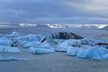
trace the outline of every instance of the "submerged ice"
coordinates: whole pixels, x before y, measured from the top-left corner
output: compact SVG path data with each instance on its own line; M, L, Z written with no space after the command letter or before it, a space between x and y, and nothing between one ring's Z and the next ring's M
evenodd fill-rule
M11 57L0 57L0 61L24 61L27 60L23 58Z

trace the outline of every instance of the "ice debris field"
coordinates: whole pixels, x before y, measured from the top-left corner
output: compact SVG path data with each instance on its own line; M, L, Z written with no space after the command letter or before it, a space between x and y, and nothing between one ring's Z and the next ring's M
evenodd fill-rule
M33 54L43 54L59 52L64 52L68 55L66 56L75 56L80 58L95 59L100 59L98 60L104 59L108 59L108 41L98 40L97 40L86 38L83 37L70 32L71 33L67 32L50 33L42 34L32 34L22 35L16 32L11 33L13 34L0 34L0 52L5 53L9 52L12 53L20 53L21 51L21 49L27 49L27 52L31 52ZM26 60L21 58L16 58L12 57L4 58L0 57L0 61L3 60Z

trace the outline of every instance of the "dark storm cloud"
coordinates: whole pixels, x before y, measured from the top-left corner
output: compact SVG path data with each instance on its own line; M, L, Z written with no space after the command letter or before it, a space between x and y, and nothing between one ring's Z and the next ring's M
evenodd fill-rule
M99 23L97 21L101 19L101 21L105 21L106 24L107 22L107 18L108 16L104 13L107 13L107 9L106 6L102 5L99 5L101 7L97 9L91 8L94 7L96 8L98 6L97 0L94 0L93 4L92 1L93 0L87 1L89 0L0 0L0 23L6 22L13 23L44 23L42 24L47 23L92 23L94 22L95 24L96 22ZM94 3L97 3L97 5L94 5ZM98 1L102 1L103 0L98 0ZM90 21L94 21L92 22Z

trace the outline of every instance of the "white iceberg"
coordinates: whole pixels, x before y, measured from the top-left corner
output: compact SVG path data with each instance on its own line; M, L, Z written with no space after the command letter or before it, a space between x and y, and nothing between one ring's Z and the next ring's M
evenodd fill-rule
M56 50L58 52L66 52L68 50L69 46L65 48L56 47L55 51Z
M26 41L39 41L38 37L35 35L29 34L31 35L26 35L25 38Z
M8 52L15 53L19 53L20 51L18 48L14 47L4 46L0 46L0 52Z
M24 36L24 39L27 41L40 41L46 36L42 35L36 35L31 34Z
M26 42L23 46L23 48L27 48L34 47L44 47L42 48L46 47L44 48L50 48L52 46L48 43L42 43L39 41L34 41L32 42Z
M29 48L33 46L34 47L39 46L41 43L41 38L44 36L39 35L35 35L29 34L31 35L21 36L17 37L13 39L13 44L17 43L16 47L17 46L20 46L25 48Z
M82 50L89 49L93 47L89 45L81 45L81 47L72 47L72 46L68 48L67 53L69 55L76 55Z
M80 45L80 40L79 40L69 39L71 40L67 40L60 44L56 49L56 51L67 51L70 46L72 47L74 45Z
M67 55L73 55L81 58L94 59L108 59L108 50L106 48L98 46L93 46L85 45L81 47L70 47L67 51Z
M0 45L7 46L11 46L12 45L12 41L10 39L6 38L0 38Z
M80 41L81 45L92 45L92 46L97 44L99 41L100 40L88 39L90 38L86 38L84 39L83 39Z
M55 52L55 49L51 48L36 48L32 47L28 50L34 54L42 54L51 53Z
M10 36L11 37L17 37L21 35L17 32L13 32Z
M88 49L84 49L80 51L77 55L77 57L87 58L90 59L108 59L108 50L106 48L97 46L93 46L95 47L92 47Z
M34 41L32 42L28 42L23 45L23 49L24 48L37 47L41 45L42 44L38 41Z
M83 48L75 47L71 47L67 50L67 54L70 55L75 55L76 56L82 49Z
M51 48L51 45L48 43L41 43L40 46L37 47L40 47L45 48L43 47L47 48Z

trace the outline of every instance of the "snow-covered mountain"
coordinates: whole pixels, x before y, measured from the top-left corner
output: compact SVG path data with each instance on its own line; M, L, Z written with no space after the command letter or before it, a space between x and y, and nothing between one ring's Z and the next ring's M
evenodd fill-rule
M41 24L37 24L36 28L50 28L48 25L44 24L43 25Z
M75 28L88 29L101 29L107 26L107 24L46 24L51 28Z
M105 26L105 27L100 30L108 30L108 26Z
M101 29L105 30L108 29L108 27L107 29L108 24L27 24L24 23L20 24L3 24L5 25L1 24L0 23L0 27L27 27L27 28L31 27L41 29L45 28L43 29L47 29L52 28L50 29L54 28L58 28L59 29L63 28L67 29L65 28L72 29L72 28L75 29L73 28L78 29L88 29L92 30L90 29L94 30Z
M67 28L68 26L64 24L46 24L51 28Z

